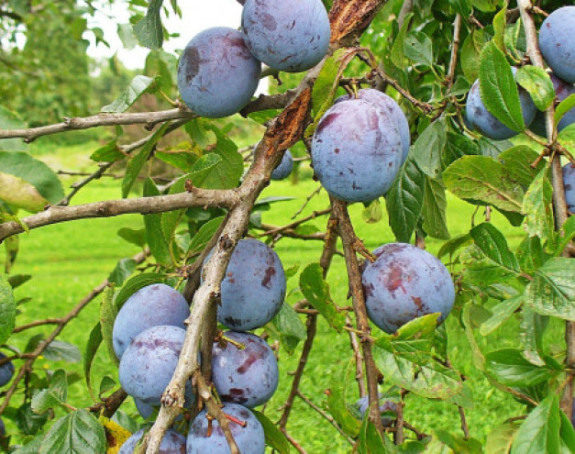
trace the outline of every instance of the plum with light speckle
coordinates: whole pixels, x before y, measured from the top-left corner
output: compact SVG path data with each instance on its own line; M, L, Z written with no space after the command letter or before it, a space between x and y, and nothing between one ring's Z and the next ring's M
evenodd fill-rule
M139 399L149 405L159 405L161 396L169 383L175 370L185 337L185 330L176 326L160 325L148 329L138 334L125 351L120 361L119 370L119 379L124 390L130 395Z
M397 404L390 400L386 400L380 404L379 410L380 410L382 425L385 427L390 427L395 420L397 416ZM357 409L363 419L369 405L369 397L366 395L358 400L355 404ZM379 397L381 402L382 395L380 393Z
M189 307L183 296L176 290L164 284L153 284L143 288L131 295L121 308L114 322L113 333L113 346L118 358L121 358L125 350L137 334L153 326L162 325L172 325L185 329L184 322L190 314Z
M545 19L542 24L539 33L539 45L542 55L553 72L562 79L570 83L575 83L575 41L572 34L575 27L575 6L565 6L556 10Z
M229 427L241 453L252 454L264 454L265 450L265 437L263 427L255 415L248 409L240 405L231 403L226 403L222 409L224 413L246 425L242 425L230 420ZM208 421L206 409L199 413L190 426L187 438L187 454L230 454L230 450L229 445L221 428L216 420Z
M14 374L15 370L14 366L12 361L8 361L0 366L0 386L3 386L10 382L11 379ZM0 353L0 360L6 358L6 355Z
M254 56L272 68L280 71L297 72L304 71L313 67L326 55L329 45L331 31L327 12L321 0L245 0L242 16L242 29L245 42Z
M161 454L186 454L186 437L172 429L168 429L160 445L158 453ZM118 454L132 454L139 441L145 433L145 429L140 429L127 439L121 447Z
M412 245L404 243L390 243L380 247L374 251L376 260L367 264L362 275L362 282L366 299L366 307L370 320L381 329L389 334L393 333L404 324L418 317L433 313L442 313L438 318L438 323L442 322L451 311L455 298L454 286L450 274L444 265L434 256L427 252Z
M467 120L472 127L486 137L496 140L502 140L511 138L519 133L509 128L488 111L481 98L479 79L477 79L472 86L469 92L467 100L465 113ZM527 127L533 122L537 110L528 92L521 87L518 87L520 103L524 122ZM516 68L512 68L515 72Z
M250 408L263 404L271 398L277 388L279 377L277 361L272 350L266 342L260 337L250 333L226 332L225 336L245 346L242 350L230 342L214 343L212 351L212 379L220 397L223 401L237 403Z
M253 57L248 49L240 32L231 28L221 27L216 27L205 30L194 37L187 45L178 63L178 86L181 97L187 106L194 112L203 117L216 118L228 116L238 112L248 103L256 91L259 81L261 69L261 63Z
M562 169L563 180L565 193L565 198L567 203L567 207L570 212L575 213L575 167L572 166L571 163L567 163Z
M554 74L550 74L550 77L553 84L558 102L561 102L569 96L575 93L575 85L566 82L559 78ZM544 112L538 111L537 112L536 116L530 127L532 131L546 138L546 133L545 116ZM557 126L559 132L571 124L575 123L575 108L568 110L561 119Z
M403 161L403 146L399 126L394 114L364 99L349 99L334 104L321 118L312 139L311 154L314 171L326 191L336 198L349 202L369 202L385 194L391 186Z
M217 318L220 323L235 331L244 331L261 327L271 320L280 310L286 294L286 278L282 263L275 251L264 243L254 239L242 239L238 243L230 259L221 287L221 303L217 311Z
M286 150L282 159L278 166L274 169L271 175L271 180L282 180L286 178L290 175L293 168L293 158L291 154L290 150Z

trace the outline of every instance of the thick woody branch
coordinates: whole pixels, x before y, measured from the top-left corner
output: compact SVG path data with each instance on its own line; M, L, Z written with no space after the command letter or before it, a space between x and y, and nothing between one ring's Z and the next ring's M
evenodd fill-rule
M47 225L81 219L117 216L132 213L149 214L170 211L192 207L215 207L230 208L240 200L235 190L209 190L193 188L188 192L170 195L105 201L67 207L63 206L51 206L44 211L21 219L20 222L11 221L0 224L0 242L15 234Z

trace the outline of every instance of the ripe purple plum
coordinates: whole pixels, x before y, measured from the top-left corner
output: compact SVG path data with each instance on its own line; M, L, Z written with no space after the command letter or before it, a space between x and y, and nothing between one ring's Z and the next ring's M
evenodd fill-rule
M184 436L172 429L168 429L160 445L158 453L161 454L185 454L186 444L186 439ZM121 447L118 454L132 454L136 448L137 444L145 433L145 429L140 429L127 439Z
M8 361L0 366L0 387L5 385L9 383L13 376L15 371L14 365L13 365L12 361ZM0 360L6 358L6 355L0 353Z
M569 83L575 83L575 42L571 34L575 27L575 6L564 6L556 10L547 17L542 24L539 33L539 45L542 55L553 72L560 78Z
M555 91L558 102L561 102L569 96L575 93L575 85L566 82L561 79L552 73L550 75ZM537 111L536 116L530 127L532 131L546 138L546 133L545 116L544 112ZM571 124L575 123L575 108L572 108L563 116L557 126L557 130L560 131Z
M4 437L6 435L5 426L2 419L0 417L0 437Z
M261 63L252 56L240 32L231 28L221 27L216 27L205 30L194 37L187 45L179 61L178 68L178 86L181 97L187 106L194 112L203 117L216 118L228 116L238 112L248 103L256 91L259 81L261 69Z
M511 138L519 133L507 127L488 111L481 98L479 79L477 79L472 86L469 92L467 100L465 113L467 120L472 127L483 135L494 140L502 140ZM518 86L520 103L524 122L527 127L533 122L537 110L528 92L521 87ZM516 68L512 68L515 72Z
M271 320L280 310L286 294L286 278L282 263L275 251L264 243L254 239L243 239L238 242L229 262L221 287L221 304L218 308L217 320L221 323L234 331L244 331L261 327Z
M250 408L263 404L271 398L277 387L279 379L279 373L277 361L271 348L262 338L250 333L226 332L225 336L245 346L242 350L230 342L214 343L212 351L212 379L220 397L223 401L237 403Z
M411 142L410 131L409 124L405 115L395 100L386 94L379 90L369 88L367 89L362 89L357 92L357 98L373 103L377 107L396 120L401 139L402 149L402 162L404 162L407 158ZM334 103L352 99L352 95L346 95L337 99Z
M575 213L575 167L572 166L571 163L567 163L562 169L563 180L565 193L565 198L567 203L567 207L570 212Z
M281 162L279 164L273 171L271 175L271 180L282 180L286 178L290 175L293 168L293 158L289 149L285 151L285 152Z
M403 148L401 135L395 115L364 99L349 99L334 104L321 118L312 139L311 154L314 171L323 186L333 197L349 202L369 202L385 194L392 184L403 161Z
M392 425L395 420L397 416L397 404L391 400L387 400L380 404L379 410L380 410L382 424L384 427L388 427ZM368 408L369 404L369 396L364 396L357 401L355 405L361 416L363 418ZM381 402L382 395L380 393L379 397Z
M224 413L241 422L245 423L245 426L230 420L230 429L236 443L241 453L256 454L264 454L265 450L265 437L262 425L253 413L249 410L241 405L230 403L226 403L222 409ZM190 426L187 438L187 454L230 454L230 450L229 445L222 430L217 421L208 419L206 409L199 413Z
M369 262L362 273L362 281L366 299L366 306L369 318L374 324L387 333L392 334L404 324L418 317L433 313L441 313L437 322L441 322L447 317L453 306L455 298L454 286L449 272L439 259L425 251L407 243L388 243L373 251L376 259L373 263Z
M299 0L295 1L275 0L245 0L242 16L242 30L245 41L250 50L255 57L272 68L280 71L297 72L304 71L316 65L326 55L329 45L331 31L327 12L321 0Z
M138 334L125 351L120 361L119 370L119 379L124 390L130 395L149 405L159 405L162 394L169 383L175 370L185 338L185 330L178 327L166 325L152 327Z
M129 297L118 313L114 322L113 333L113 346L117 357L121 358L125 350L139 333L153 326L162 325L172 325L185 329L184 322L190 314L189 306L183 296L176 290L164 284L153 284L139 290Z

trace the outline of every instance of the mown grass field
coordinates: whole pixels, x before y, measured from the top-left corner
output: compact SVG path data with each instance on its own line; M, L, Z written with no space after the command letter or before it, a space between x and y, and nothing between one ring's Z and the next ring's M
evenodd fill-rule
M79 221L42 228L21 236L21 251L11 274L32 274L33 279L16 291L17 298L32 297L31 301L23 305L17 321L18 326L37 319L62 316L93 288L106 278L119 259L138 253L138 248L122 240L115 233L122 227L140 228L144 223L139 215L130 215L117 218ZM487 434L507 418L521 413L521 406L508 396L494 389L474 367L472 353L458 321L458 313L447 319L450 361L467 377L476 405L465 410L471 436L484 441ZM325 390L336 383L352 358L348 335L331 332L326 323L320 321L318 334L302 384L302 391L320 407L326 407ZM351 447L329 424L300 400L296 401L288 429L309 453L349 453ZM453 404L427 400L407 395L405 419L427 434L438 428L458 433L460 424L458 409ZM276 225L288 224L308 196L319 184L311 180L310 171L303 171L299 184L295 185L289 181L272 182L262 196L292 196L294 200L273 205L271 210L263 214L263 222ZM319 259L322 244L316 241L299 241L283 239L277 244L276 249L286 268L297 265L301 268ZM357 204L350 207L356 231L369 249L394 240L385 215L380 222L369 224L362 220L363 206ZM98 319L100 298L90 305L63 332L61 340L75 344L83 351L90 331ZM291 356L281 352L280 367L280 388L265 410L272 420L277 420L291 384L290 372L296 369L300 348ZM86 157L95 146L60 150L54 155L44 155L54 169L77 170L95 169L85 158L78 157L80 150ZM468 231L476 208L448 195L448 214L450 233L454 236ZM74 204L120 197L119 182L108 179L95 182L77 195ZM343 258L335 257L327 278L335 302L347 307L347 280ZM103 347L95 360L94 379L96 385L105 374L117 379L117 371ZM78 380L70 389L69 403L75 407L87 406L92 403L83 380ZM495 214L493 220L513 246L519 241L522 231L510 227L506 220ZM30 335L50 332L50 327L42 327L16 335L9 342L23 350ZM329 205L323 192L311 200L300 216L306 216ZM487 339L480 340L480 345L488 351L505 347L501 336L497 331ZM38 364L82 374L82 364L50 363L41 360ZM297 289L298 278L293 276L288 283L288 302L294 303L303 297ZM427 249L435 254L442 243L428 238ZM347 396L350 402L357 400L357 387L351 386ZM312 223L323 229L327 218L319 217ZM124 408L131 416L136 414L130 401ZM12 402L18 405L24 396L16 395ZM514 323L508 323L501 329L514 330ZM482 220L482 211L475 215L476 224ZM14 425L9 423L9 430L16 431ZM4 259L4 249L0 253L0 260ZM67 184L75 180L65 179Z

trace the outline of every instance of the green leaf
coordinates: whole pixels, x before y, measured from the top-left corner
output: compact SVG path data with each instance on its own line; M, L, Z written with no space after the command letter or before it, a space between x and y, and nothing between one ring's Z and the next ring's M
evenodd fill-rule
M137 75L132 80L130 84L120 96L119 98L112 102L112 103L101 108L101 112L108 113L119 113L124 112L132 106L143 94L147 92L154 83L154 79L152 78L141 75Z
M206 246L216 232L219 228L225 218L224 216L220 216L213 219L209 221L202 225L196 234L192 238L188 250L188 254L196 254L202 251Z
M388 450L386 446L386 439L383 439L379 432L377 430L373 423L372 424L366 414L363 420L359 434L359 442L357 448L358 454L392 454L396 449Z
M131 24L118 24L117 29L117 33L119 37L122 42L124 49L130 50L134 48L137 44L137 38L134 33L133 28Z
M461 436L454 435L444 430L435 430L434 432L435 438L445 445L451 448L452 452L460 454L482 454L483 452L482 446L480 442L473 438L465 438Z
M120 160L126 157L120 150L117 144L117 140L115 140L103 146L94 151L90 157L90 159L96 162L115 162Z
M544 261L544 254L539 237L533 237L525 236L525 237L517 249L516 255L521 269L525 274L534 274L536 270L540 268Z
M444 120L440 119L433 122L422 132L413 145L409 153L414 159L418 167L428 176L435 179L440 173L441 169L441 156L446 144L447 137L446 130L446 124Z
M391 59L393 63L396 67L400 69L404 67L405 49L405 43L406 35L409 29L410 21L414 13L408 13L404 19L404 22L393 44L391 51Z
M501 4L501 0L471 0L471 2L474 8L476 8L481 11L486 12L492 12L496 10Z
M102 453L106 452L106 438L104 428L95 417L85 410L80 409L63 417L55 422L47 434L41 445L39 454L51 454L55 453L64 454L91 453Z
M145 65L145 74L154 78L158 88L165 93L170 93L174 85L173 77L177 72L177 60L175 56L162 50L153 50L147 54Z
M143 247L146 243L145 228L141 229L120 228L117 233L120 237L126 241L139 247Z
M474 29L467 37L464 41L461 50L461 67L466 78L469 83L473 83L479 76L479 64L481 51L485 45L487 38L485 31L482 29Z
M445 195L445 186L441 180L427 177L425 179L425 194L422 214L423 218L423 228L428 235L436 239L448 240L450 237L447 224L446 213L447 203Z
M84 357L83 369L86 382L89 391L92 395L91 376L91 370L94 359L99 348L103 340L102 331L100 322L98 322L91 331L86 346L86 351Z
M323 279L323 271L318 263L314 263L307 266L300 274L300 287L302 292L312 306L320 312L320 313L337 332L341 332L345 324L345 315L341 312L339 312L337 307L331 298L329 287L328 283Z
M497 160L501 163L508 178L521 186L526 191L536 177L546 166L545 162L541 160L534 168L532 165L538 158L539 154L528 146L522 145L516 145L498 154Z
M21 208L30 212L36 212L41 211L49 204L47 200L41 196L34 186L15 176L0 172L0 201L3 201L17 208Z
M398 242L409 242L415 229L423 207L424 193L424 175L419 169L415 163L411 153L395 178L392 186L385 196L389 222L389 224Z
M528 92L537 108L541 111L547 110L552 104L555 96L555 92L553 84L549 75L544 69L534 66L529 65L519 68L515 76L515 80Z
M113 288L109 287L104 291L100 307L99 319L101 331L101 335L110 357L117 367L119 364L119 360L116 355L113 345L113 325L119 309L114 302L114 292Z
M484 255L494 263L503 268L510 274L519 275L520 271L516 257L510 249L504 236L492 223L483 223L471 229L470 233L475 243Z
M524 197L522 211L526 216L523 227L530 236L535 236L539 237L542 243L551 240L554 234L554 220L552 204L552 197L553 189L549 177L547 169L543 169L535 179L527 191Z
M499 425L496 426L494 430L488 433L485 448L486 453L493 454L508 454L510 450L516 434L519 428L519 426L515 423L510 422Z
M381 221L383 213L382 212L381 205L378 199L374 199L362 212L362 217L363 221L369 224L373 224Z
M523 303L523 295L511 298L498 304L490 310L493 315L481 325L480 332L481 336L487 336L497 329L502 324L512 316Z
M81 361L82 357L78 347L72 344L57 340L53 340L43 352L43 356L47 359L53 361L65 361L71 363L77 363Z
M109 283L113 284L118 287L121 287L127 278L134 272L136 268L136 263L134 259L128 258L122 258L116 265L116 266L109 276L108 279Z
M434 62L433 51L433 44L430 38L425 33L418 31L411 31L406 35L404 42L404 54L407 58L415 63L427 66L432 66Z
M525 129L525 125L521 109L518 89L510 66L506 59L505 55L497 47L495 43L491 41L484 48L480 57L479 78L479 82L481 94L481 99L488 111L492 114L506 126L515 131L519 132Z
M32 439L30 442L29 442L15 450L12 454L38 454L41 444L44 438L44 433Z
M556 453L560 453L560 430L561 422L558 398L555 394L551 394L541 402L539 406L532 410L517 432L511 450L511 454L525 454Z
M0 345L5 343L7 341L15 327L16 307L16 302L13 295L12 289L4 276L0 275L0 315L1 313L0 322Z
M162 229L162 214L155 214L147 214L143 216L146 230L146 243L149 245L151 253L159 264L167 266L171 265L173 262L172 254L167 240L164 236ZM144 184L144 196L147 197L159 195L159 192L154 183L151 179L147 179Z
M160 13L163 2L163 0L150 0L147 12L145 17L135 24L133 28L140 44L145 47L152 49L158 49L162 47L163 41L163 30Z
M545 366L543 347L543 337L546 325L546 317L539 315L527 307L524 307L521 313L520 336L523 342L523 357L536 366Z
M360 423L353 415L346 404L344 392L345 380L337 380L339 381L334 381L327 394L327 404L329 412L344 431L346 433L354 437L360 432Z
M533 386L548 381L560 372L548 367L542 367L534 365L525 359L519 350L506 349L489 352L486 356L486 372L500 383L507 386L522 387Z
M52 408L59 406L61 403L65 403L67 399L68 386L67 377L65 371L61 369L55 371L51 378L49 387L47 389L37 390L34 394L31 403L33 411L38 414L41 414Z
M0 129L6 130L23 129L27 128L27 124L22 120L18 114L5 108L5 107L0 106ZM10 152L17 151L27 151L27 144L21 139L15 138L13 139L4 139L0 140L0 151L6 151Z
M495 33L493 39L498 48L505 53L504 33L505 35L506 21L507 7L505 6L494 16L493 23L493 28Z
M272 320L273 325L277 330L283 343L287 348L289 354L293 353L295 347L299 341L305 340L307 336L306 328L293 308L288 303L284 302L279 312Z
M164 135L169 126L168 121L159 128L157 130L141 149L139 153L132 158L129 162L126 171L122 184L122 197L126 198L144 165L150 156L157 143Z
M559 411L561 421L560 430L560 435L562 447L561 453L575 453L575 430L572 423L563 411Z
M575 107L575 94L572 94L559 103L555 110L554 119L555 126L557 126L565 114Z
M553 256L557 256L561 255L569 243L575 236L575 216L570 216L561 228L561 229L557 235L555 235L556 243Z
M451 262L455 253L460 249L468 246L474 242L469 234L463 234L455 237L450 240L445 242L442 246L438 252L437 257L441 260L445 255L449 254Z
M533 280L526 289L526 304L536 312L542 315L547 315L568 320L575 320L575 261L568 258L560 257L549 259L536 273Z
M285 454L290 452L290 444L285 436L269 418L257 410L251 409L251 411L257 418L262 425L265 435L266 445L281 454Z
M314 118L314 123L317 124L322 116L333 103L334 96L339 86L339 80L342 74L342 57L350 51L346 49L338 49L335 53L326 59L313 86L312 95L312 118Z
M64 196L64 192L61 184L56 174L45 164L26 153L20 152L0 152L0 174L7 174L18 178L34 187L41 197L53 204L58 203ZM0 189L0 198L3 191Z

